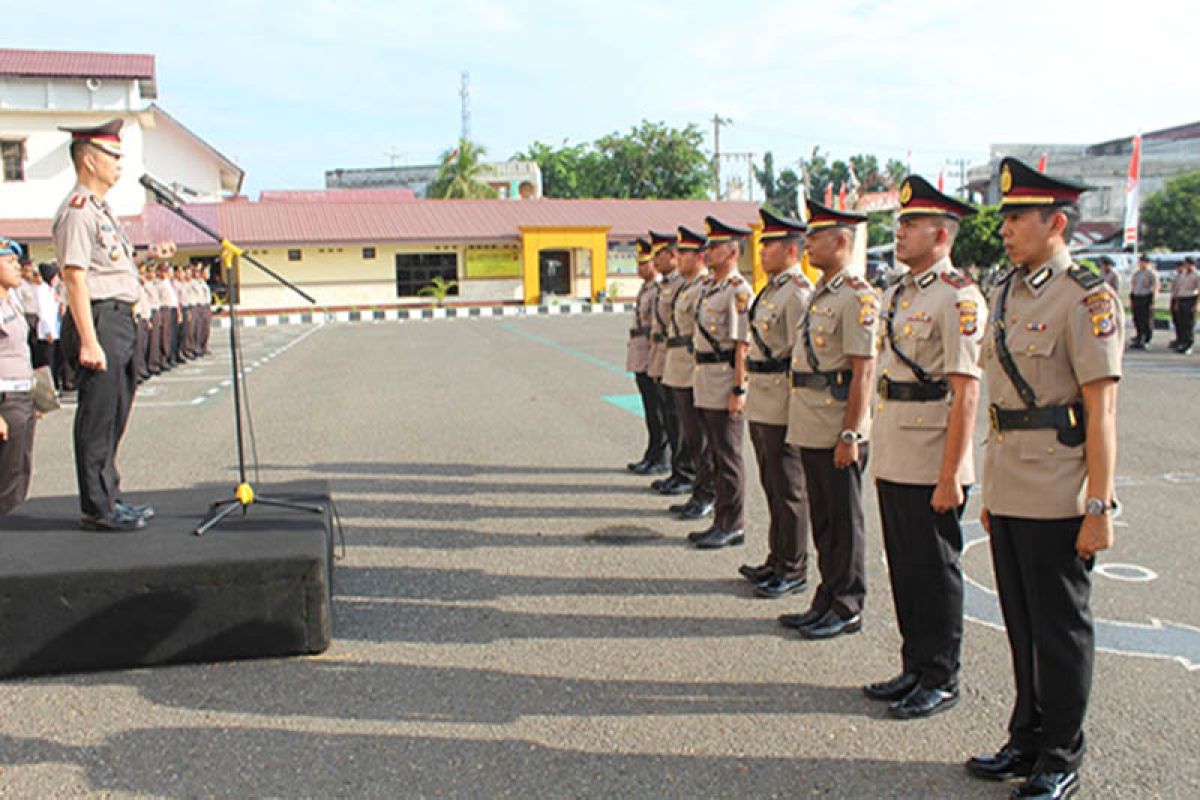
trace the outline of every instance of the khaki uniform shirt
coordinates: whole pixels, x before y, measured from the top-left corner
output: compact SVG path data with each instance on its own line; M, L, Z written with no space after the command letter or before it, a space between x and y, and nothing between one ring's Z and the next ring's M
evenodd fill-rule
M0 380L29 380L32 376L32 364L28 340L29 328L23 312L19 307L14 294L10 292L9 296L0 303Z
M931 380L946 380L949 375L980 376L979 357L987 317L986 304L978 287L955 269L947 257L915 277L910 272L886 292L881 305L879 375L898 382L919 382L915 372L896 355L889 338L886 321L891 308L896 304L892 327L900 351L924 370ZM952 398L949 394L945 399L928 401L879 400L872 426L872 470L877 478L901 484L936 486L946 445L946 432ZM955 478L963 486L975 483L974 455L970 448Z
M687 337L691 341L695 334L695 317L700 298L709 281L708 271L702 269L694 278L682 282L672 306L672 317L669 323L669 334L670 338ZM696 364L692 352L694 344L668 347L662 384L674 388L692 388Z
M813 287L798 265L794 265L767 282L753 303L749 315L749 325L756 334L751 336L748 358L756 360L778 359L789 360L794 346L796 328L812 297ZM790 374L786 371L774 373L747 373L749 382L746 411L748 421L786 427L788 419L788 402L790 395ZM769 354L762 350L759 339L771 350Z
M655 293L658 277L652 280L645 281L640 288L636 299L633 324L628 340L626 368L628 372L643 373L647 371L650 359L650 331L653 314L652 305L655 300ZM202 296L200 304L208 305L208 285L202 282ZM634 330L643 330L644 332L635 334Z
M1200 293L1200 271L1193 270L1177 272L1172 281L1171 290L1171 297L1175 299L1197 297Z
M61 204L52 222L52 237L58 261L63 269L80 268L85 269L87 286L92 300L114 299L132 303L138 299L138 277L134 259L134 249L107 203L78 184L70 196Z
M684 280L676 270L661 279L658 285L654 306L650 360L648 373L652 378L661 379L664 371L667 352L665 337L669 335L671 312L670 305L674 292ZM663 337L663 341L654 341L654 334Z
M874 358L876 354L876 331L880 301L867 283L842 271L828 281L824 277L819 281L810 303L796 330L791 366L793 372L811 373L803 337L807 328L821 373L851 370L850 357ZM806 448L823 449L835 447L844 424L847 401L834 400L829 388L790 387L787 443ZM866 408L858 432L866 439L870 430L870 409Z
M1040 269L1016 269L1006 279L1011 285L1004 314L1007 345L1019 372L1034 390L1038 406L1068 405L1082 401L1081 385L1101 379L1120 377L1124 341L1122 304L1114 291L1102 282L1087 290L1067 273L1073 262L1065 248ZM984 451L983 504L992 514L1037 519L1064 519L1084 514L1086 467L1084 446L1070 447L1061 444L1054 429L990 431ZM997 284L990 324L981 350L989 401L1003 409L1021 409L1026 407L998 360L994 338L1000 299L1004 286Z
M717 343L722 352L734 351L736 343L749 341L748 312L753 293L747 282L735 268L724 280L718 282L714 277L710 277L703 286L696 312L696 328L693 334L693 347L697 354L715 352L708 335ZM696 363L693 382L694 404L697 409L726 410L734 383L734 369L729 363L704 364ZM708 336L700 332L702 327Z
M1133 273L1131 280L1131 294L1136 295L1153 295L1158 291L1159 285L1159 279L1156 271L1152 268L1140 268Z

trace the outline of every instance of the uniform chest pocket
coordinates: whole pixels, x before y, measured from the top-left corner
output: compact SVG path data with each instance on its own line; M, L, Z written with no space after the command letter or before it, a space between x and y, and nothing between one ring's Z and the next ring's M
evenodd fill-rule
M1009 344L1009 348L1015 357L1024 357L1032 360L1036 363L1044 363L1053 356L1056 348L1056 341L1054 337L1044 333L1035 333L1031 332L1013 336Z
M824 314L814 313L810 319L810 332L814 347L818 349L827 349L838 333L840 326L840 318L831 314Z
M949 406L942 401L928 402L907 403L903 402L893 403L891 408L897 416L898 426L905 429L946 429L949 411Z

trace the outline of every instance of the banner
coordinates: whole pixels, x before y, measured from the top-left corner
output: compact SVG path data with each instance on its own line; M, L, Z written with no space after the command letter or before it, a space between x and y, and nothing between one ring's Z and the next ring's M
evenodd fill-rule
M497 248L479 247L470 247L465 252L465 278L472 279L519 278L522 273L518 247L502 246Z
M1139 133L1133 140L1133 149L1128 172L1126 188L1124 228L1122 244L1123 247L1137 246L1138 242L1139 212L1139 195L1141 144L1141 137Z

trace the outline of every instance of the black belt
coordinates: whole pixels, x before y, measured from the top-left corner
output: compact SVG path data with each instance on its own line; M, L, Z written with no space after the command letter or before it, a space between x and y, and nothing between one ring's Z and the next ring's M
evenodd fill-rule
M785 358L776 358L763 360L751 359L747 359L747 372L752 373L779 373L786 372L789 366L790 361L790 357Z
M135 303L133 302L114 299L100 299L91 301L92 308L114 308L123 311L131 311Z
M670 337L665 340L668 348L688 347L690 351L692 344L692 338L689 336L679 336L675 337Z
M912 401L916 402L942 400L948 395L949 387L945 380L930 382L902 382L892 381L883 375L878 382L878 391L882 399L901 401Z
M727 352L695 352L695 360L697 364L712 364L725 363L730 365L734 365L734 351Z
M647 336L651 330L649 326L639 326L641 327L630 328L629 334L631 339Z
M1014 430L1053 429L1058 431L1057 440L1064 445L1077 446L1083 443L1086 437L1086 429L1083 404L1077 403L1070 405L1044 406L1021 409L1003 409L994 404L989 406L989 414L992 430L999 432Z
M657 342L665 342L667 337L661 333L653 333L651 336L652 341Z
M804 387L818 389L828 389L832 397L839 401L848 400L853 371L848 370L837 372L792 372L792 386L797 387Z

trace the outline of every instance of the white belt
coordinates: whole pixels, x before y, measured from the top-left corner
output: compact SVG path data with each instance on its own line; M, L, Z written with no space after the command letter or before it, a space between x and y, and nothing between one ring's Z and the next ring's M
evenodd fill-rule
M10 380L0 379L0 392L23 392L31 390L33 383L30 379L18 380Z

